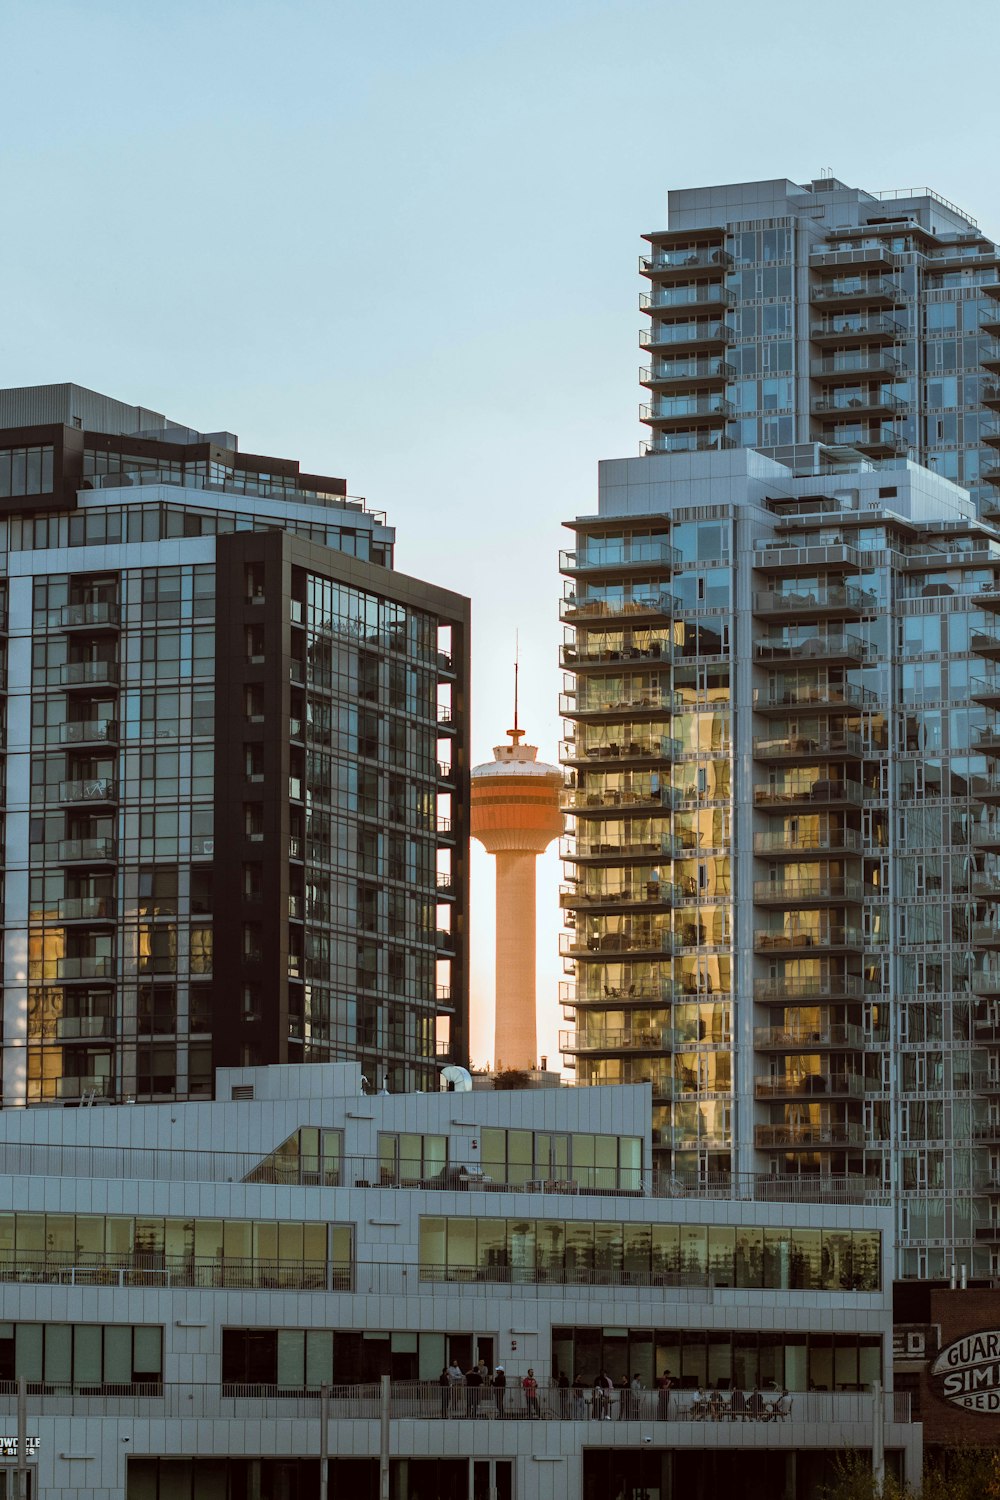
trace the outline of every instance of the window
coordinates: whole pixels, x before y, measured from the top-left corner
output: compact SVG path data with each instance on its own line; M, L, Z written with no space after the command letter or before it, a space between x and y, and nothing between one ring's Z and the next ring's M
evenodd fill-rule
M162 1382L163 1329L158 1326L79 1324L0 1323L0 1380L11 1381L24 1377L28 1383L94 1394L109 1386L118 1394L128 1387L135 1394L157 1394Z
M581 1285L615 1283L625 1271L631 1283L640 1285L733 1286L754 1283L766 1288L830 1291L877 1291L881 1283L881 1235L873 1231L824 1231L817 1229L764 1229L762 1260L758 1232L742 1226L738 1238L729 1226L624 1224L606 1221L445 1218L420 1218L420 1277L425 1280L543 1280Z
M563 1182L567 1188L636 1189L641 1187L642 1157L642 1138L605 1136L588 1133L552 1133L484 1128L480 1134L480 1158L484 1173L495 1182L516 1185L537 1182Z
M379 1175L381 1184L393 1186L423 1183L447 1176L447 1137L439 1135L400 1134L379 1133Z

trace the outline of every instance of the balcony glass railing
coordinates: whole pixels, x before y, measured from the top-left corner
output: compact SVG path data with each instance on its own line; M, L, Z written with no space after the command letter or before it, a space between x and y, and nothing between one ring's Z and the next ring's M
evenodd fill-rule
M754 609L756 613L775 613L780 614L844 609L854 612L876 608L878 603L876 595L848 585L829 585L815 588L788 589L781 591L770 590L756 593L754 597Z
M651 421L690 417L709 416L732 417L735 413L735 405L721 396L694 396L662 399L651 404L640 406L640 421Z
M860 663L868 660L871 654L871 648L860 636L849 633L830 633L822 635L817 634L797 639L766 639L755 642L755 658L760 662L789 662L840 659L855 660Z
M667 453L726 451L737 447L736 441L717 430L699 430L693 432L689 431L657 433L651 441L641 444L641 451L643 455Z
M665 590L651 589L628 594L607 594L596 597L570 590L560 602L560 619L566 622L599 620L604 621L621 618L633 621L644 618L670 618L679 606L675 596Z
M767 927L754 930L754 946L757 951L767 953L797 950L820 950L838 948L865 948L865 939L861 928L847 925L833 924L820 927L789 929Z
M774 735L753 738L753 756L760 760L778 760L790 757L824 757L846 755L852 758L860 758L866 753L861 735L846 731L831 731L827 733Z
M100 685L116 683L118 678L118 667L116 662L105 660L68 661L47 674L54 685L72 686L81 685Z
M754 903L777 903L792 906L801 901L821 900L859 902L863 900L864 888L862 881L855 878L836 876L820 877L783 880L758 880L754 882Z
M115 846L114 839L110 837L98 837L96 838L82 838L61 840L58 845L58 857L60 862L91 861L107 861L115 858Z
M645 368L640 371L640 383L646 385L683 381L723 379L727 381L735 381L737 372L734 366L721 358L707 359L694 358L662 362L652 368Z
M754 979L754 999L760 1003L772 1003L811 1004L827 1001L847 999L855 1000L862 998L863 988L860 977L846 974L830 974L815 976L788 975L782 978Z
M902 368L899 361L892 355L884 351L847 351L837 354L813 360L811 364L811 373L814 378L856 373L887 373L894 374Z
M762 1100L784 1098L803 1098L814 1099L833 1096L852 1098L861 1098L864 1094L864 1078L856 1073L810 1073L798 1074L758 1075L755 1079L755 1098Z
M640 310L649 312L666 311L701 306L734 306L736 302L735 294L721 283L716 283L658 287L653 292L640 294Z
M58 902L57 909L59 918L64 921L109 919L115 915L115 904L113 898L102 896L62 897Z
M807 1052L818 1047L827 1048L843 1047L852 1050L862 1050L865 1045L863 1029L857 1025L837 1023L812 1027L755 1027L754 1032L754 1044L757 1049L784 1049Z
M667 323L655 323L651 326L640 330L640 345L644 347L661 347L715 343L730 344L735 338L735 331L722 320L699 319L685 322Z
M63 744L74 744L111 741L117 739L117 723L111 719L93 719L95 720L69 721L59 725L59 742Z
M863 1126L850 1122L831 1122L826 1124L796 1123L757 1125L754 1132L755 1144L759 1149L780 1148L784 1149L844 1146L860 1146L864 1144Z
M798 708L807 707L824 708L855 707L859 708L874 706L878 701L876 693L851 683L838 682L796 683L789 685L773 679L766 688L755 688L753 695L754 708L759 711L775 708Z
M613 1050L653 1050L672 1051L681 1041L676 1029L665 1026L650 1026L646 1027L609 1029L592 1029L585 1031L560 1031L559 1050L566 1053Z
M882 300L897 302L902 300L903 295L899 284L885 277L849 276L830 280L812 288L810 295L813 302L844 303L865 300Z
M756 805L776 807L814 805L838 805L861 806L864 800L862 785L852 780L822 777L810 781L780 781L754 787L754 800Z
M762 856L782 854L790 854L806 856L812 853L860 853L863 847L861 833L853 829L818 829L814 831L805 830L793 832L783 830L754 833L753 845L755 854Z
M596 544L574 550L560 551L560 571L573 572L591 569L603 569L642 565L673 567L681 562L681 552L667 542L656 539L635 539L630 541Z
M730 253L719 247L698 246L669 250L661 250L639 258L640 272L644 274L677 270L682 270L694 272L702 268L728 270L733 266L733 258Z
M60 783L59 798L60 802L103 802L114 800L117 794L117 784L113 778L97 777L65 781Z

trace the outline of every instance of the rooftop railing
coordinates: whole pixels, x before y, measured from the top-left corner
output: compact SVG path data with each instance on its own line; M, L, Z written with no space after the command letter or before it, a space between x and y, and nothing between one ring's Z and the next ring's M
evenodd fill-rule
M673 1390L665 1400L658 1390L596 1392L592 1387L560 1390L549 1385L540 1386L531 1404L513 1375L506 1386L458 1384L443 1386L436 1381L389 1380L386 1390L381 1382L298 1386L237 1382L207 1383L169 1382L147 1379L121 1384L28 1383L28 1411L32 1417L130 1417L148 1419L319 1419L325 1410L329 1421L379 1421L386 1397L389 1421L447 1421L460 1418L583 1422L605 1416L635 1421L677 1423L732 1421L795 1427L802 1423L857 1424L870 1429L874 1415L873 1394L859 1390L827 1392L729 1391L703 1395L695 1390ZM909 1392L885 1395L884 1419L902 1425L911 1421ZM0 1412L12 1419L16 1413L17 1382L0 1381ZM762 1438L755 1433L747 1439L758 1445Z
M856 1176L825 1175L784 1177L753 1173L715 1175L688 1182L649 1168L576 1167L568 1178L533 1178L528 1170L516 1180L504 1180L507 1171L488 1162L480 1163L484 1176L467 1176L458 1162L427 1176L398 1163L389 1168L377 1155L343 1155L334 1162L307 1155L270 1155L202 1150L183 1150L91 1145L45 1144L9 1141L0 1144L0 1176L27 1177L62 1176L82 1179L255 1184L310 1188L353 1187L393 1190L523 1192L535 1194L581 1192L591 1196L703 1197L766 1202L833 1202L854 1203L889 1201L882 1188ZM143 1259L135 1256L88 1258L77 1267L83 1276L99 1270L113 1275L149 1274L153 1286L168 1268L162 1254ZM64 1281L76 1268L76 1258L58 1259L40 1252L30 1266L50 1268ZM248 1261L227 1260L233 1275L247 1274ZM177 1257L178 1268L199 1265L190 1257ZM25 1269L30 1264L19 1254L17 1264ZM213 1259L203 1265L219 1268L220 1262ZM6 1274L0 1262L0 1280Z

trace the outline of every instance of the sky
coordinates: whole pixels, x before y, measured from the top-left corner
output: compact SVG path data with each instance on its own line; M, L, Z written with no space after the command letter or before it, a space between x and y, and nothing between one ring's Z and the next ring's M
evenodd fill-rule
M665 226L667 189L780 176L805 183L825 170L866 190L931 186L1000 238L997 163L1000 99L983 59L997 50L1000 8L990 0L880 7L858 0L827 7L796 0L502 0L231 0L0 1L0 386L74 381L204 430L235 430L246 450L298 458L305 470L341 474L398 528L397 567L473 598L473 759L488 759L510 723L515 631L521 640L521 720L544 760L558 757L558 548L572 543L561 522L596 509L596 463L638 452L640 235ZM473 847L473 1061L492 1059L493 872L487 855ZM559 1048L558 861L555 847L539 863L539 1046L553 1064Z

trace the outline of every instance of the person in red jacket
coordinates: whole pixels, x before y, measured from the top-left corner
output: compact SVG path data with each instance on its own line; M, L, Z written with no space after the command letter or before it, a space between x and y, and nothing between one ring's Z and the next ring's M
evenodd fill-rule
M522 1380L521 1384L525 1394L526 1410L528 1418L540 1418L540 1413L537 1392L538 1386L533 1369L529 1368L527 1374Z

